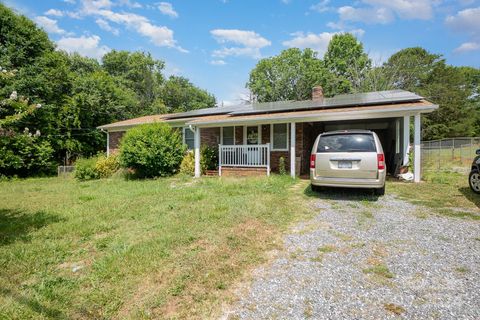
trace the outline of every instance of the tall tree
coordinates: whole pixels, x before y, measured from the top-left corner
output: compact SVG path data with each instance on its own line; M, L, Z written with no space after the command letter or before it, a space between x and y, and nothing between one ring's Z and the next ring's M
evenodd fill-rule
M249 80L246 85L255 96L259 102L279 101L288 100L303 100L311 98L312 88L317 85L325 86L328 81L328 74L324 68L321 60L317 58L317 53L310 49L301 50L297 48L291 48L281 52L278 56L267 58L260 60L250 74Z
M187 78L176 76L170 76L169 78L162 87L161 97L165 106L165 110L170 113L173 112L180 112L198 109L213 107L215 106L215 97L206 91L194 86Z
M112 50L102 58L103 67L109 74L122 80L125 86L131 89L136 93L139 104L138 108L146 110L149 110L155 100L159 98L161 86L165 80L161 72L164 67L164 62L153 58L150 53L121 51ZM143 114L140 110L138 113Z
M347 93L354 91L360 91L361 84L365 77L365 73L367 73L371 66L371 62L368 56L364 51L362 43L357 40L355 36L349 33L343 33L334 35L329 43L327 51L324 57L324 63L326 68L333 76L326 89L334 94Z

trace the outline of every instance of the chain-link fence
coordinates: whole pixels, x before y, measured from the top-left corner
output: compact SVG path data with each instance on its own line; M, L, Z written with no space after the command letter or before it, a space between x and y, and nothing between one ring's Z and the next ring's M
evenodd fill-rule
M453 138L428 141L422 141L421 147L422 153L421 157L423 170L427 171L432 170L465 172L469 171L472 161L476 154L475 153L477 149L480 149L480 137L463 137L459 138Z

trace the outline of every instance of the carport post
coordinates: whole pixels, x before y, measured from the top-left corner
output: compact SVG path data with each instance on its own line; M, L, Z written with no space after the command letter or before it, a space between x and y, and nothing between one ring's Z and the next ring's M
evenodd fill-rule
M194 153L195 167L194 171L195 175L195 178L199 178L201 174L200 163L200 128L196 127L194 131Z
M420 183L421 175L421 121L421 115L419 114L415 114L414 119L414 182L418 183L419 181Z
M292 178L295 178L295 171L296 163L295 165L296 156L295 147L296 143L295 139L296 123L294 122L291 123L290 134L291 135L290 142L290 173Z
M409 164L410 134L410 116L403 116L403 165L406 166Z

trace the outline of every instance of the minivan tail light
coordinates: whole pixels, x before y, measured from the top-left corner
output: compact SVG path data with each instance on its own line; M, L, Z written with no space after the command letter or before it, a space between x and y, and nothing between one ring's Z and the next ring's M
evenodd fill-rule
M310 159L310 167L311 169L315 168L316 154L311 154Z
M377 154L377 157L378 169L381 170L385 169L385 159L384 154Z

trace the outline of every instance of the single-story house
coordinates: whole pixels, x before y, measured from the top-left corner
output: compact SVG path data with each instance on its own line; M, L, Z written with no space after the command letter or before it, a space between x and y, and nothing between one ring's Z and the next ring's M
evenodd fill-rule
M399 90L337 95L331 98L324 97L322 87L315 87L312 92L313 100L259 103L202 109L178 113L146 116L100 126L99 129L107 132L107 154L118 149L120 140L126 130L138 125L155 122L164 122L181 130L185 144L195 152L195 176L200 177L200 146L207 145L218 148L219 168L218 175L238 174L243 175L262 172L266 174L278 170L280 158L284 158L286 167L292 176L309 173L309 158L312 146L318 134L331 130L368 129L376 132L380 139L384 150L387 167L390 173L394 173L402 165L407 165L409 160L410 140L410 119L414 116L414 173L416 182L420 181L420 152L421 114L434 111L438 106L411 92Z

